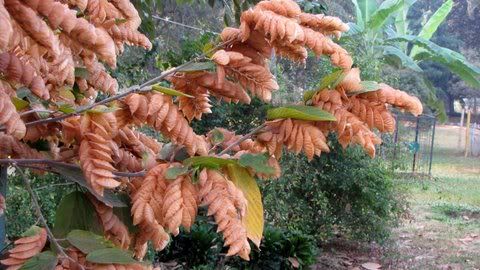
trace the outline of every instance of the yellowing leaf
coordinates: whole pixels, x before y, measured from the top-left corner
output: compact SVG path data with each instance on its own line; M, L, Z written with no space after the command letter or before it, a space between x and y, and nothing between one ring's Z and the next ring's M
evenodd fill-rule
M260 243L262 238L264 226L263 207L261 195L259 188L254 178L249 173L247 169L235 164L231 164L227 166L229 176L232 181L243 193L248 202L247 212L242 221L247 231L248 238L258 247L260 247Z
M60 97L61 97L67 100L74 101L75 99L75 97L72 91L69 90L71 89L66 88L62 88L59 92Z
M11 100L15 107L17 111L19 111L29 106L29 102L22 99L16 97L12 97Z

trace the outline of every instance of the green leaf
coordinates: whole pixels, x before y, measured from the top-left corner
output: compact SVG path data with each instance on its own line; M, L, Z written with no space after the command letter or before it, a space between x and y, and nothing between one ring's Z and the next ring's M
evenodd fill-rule
M75 112L75 108L70 104L62 102L57 102L58 110L66 114L70 114L74 112Z
M91 230L100 233L104 232L98 222L93 205L83 193L79 191L75 191L64 196L61 201L56 211L55 218L55 222L53 230L55 237L60 238L64 238L71 231L76 229L83 230Z
M268 174L272 174L276 171L275 170L274 168L268 165L268 159L265 155L261 154L255 154L247 153L242 155L241 155L238 161L239 164L244 167L248 167L252 169L258 173Z
M131 214L131 207L114 207L113 210L114 214L119 218L121 222L127 226L129 233L134 233L138 231L138 228L134 225L133 224L133 218Z
M214 145L222 143L225 139L224 135L220 130L216 128L211 131L212 137L212 142Z
M346 74L342 69L333 72L323 77L318 88L318 90L328 89L332 89L336 87L345 78Z
M370 18L377 8L377 4L376 0L352 0L352 1L356 7L357 14L359 12L360 12L362 20L363 23L359 24L360 25L365 25L370 19ZM358 22L358 14L357 16L357 24Z
M248 238L258 247L260 247L260 243L262 238L264 226L263 207L261 195L259 188L255 180L246 169L238 165L231 164L227 166L227 169L229 177L232 181L243 193L248 203L246 214L243 218L242 222L246 229Z
M177 148L178 146L174 144L170 143L166 143L163 147L158 155L158 159L169 161L171 157L174 153L175 151L175 155L174 160L180 162L181 162L188 158L189 156L185 148L183 147L178 150Z
M303 93L303 98L304 102L307 102L312 99L319 90L308 90Z
M398 11L396 16L395 19L395 26L396 32L402 35L404 35L408 33L408 27L409 23L407 19L407 15L410 7L416 0L405 0L403 4L403 7ZM406 46L402 46L402 50L406 52Z
M449 70L457 75L470 85L471 87L480 88L480 82L478 78L480 75L480 69L466 60L464 56L447 48L442 47L426 39L409 35L404 35L385 40L388 42L409 42L422 48L426 50L425 51L416 55L415 60L430 60L445 65Z
M133 255L129 252L118 248L106 248L104 249L100 249L90 252L86 257L87 261L94 263L105 264L135 264L140 263L133 259Z
M396 47L387 45L388 46L379 46L379 48L383 49L383 55L386 56L394 57L398 60L400 61L401 65L410 69L414 71L420 72L424 72L423 71L416 63L412 58L403 52L403 51Z
M346 74L342 69L339 69L323 77L317 89L318 90L309 90L304 92L304 102L306 102L312 98L319 91L326 89L332 89L334 88L345 78Z
M182 96L192 98L194 98L194 96L189 95L185 93L178 91L174 89L162 86L158 84L156 84L152 86L152 89L155 91L160 92L167 95L174 96Z
M86 254L90 253L94 251L114 247L113 243L107 240L102 236L93 233L89 231L77 230L73 230L68 234L66 238L69 243L81 251Z
M383 26L389 17L396 12L403 6L404 2L404 0L385 0L387 1L383 1L379 7L374 13L368 21L368 24L367 22L369 28L374 30L379 29Z
M89 113L94 113L98 114L114 112L117 110L118 110L118 108L114 106L110 106L110 107L102 105L99 105L95 107L86 111Z
M21 266L20 270L50 270L54 269L58 262L58 259L52 251L45 251L41 253L40 253L29 259Z
M216 157L208 156L195 156L197 157L193 157L186 159L183 164L189 166L193 167L197 167L217 169L230 164L236 164L237 162L236 160L230 159L225 159Z
M360 83L362 86L362 90L357 91L348 93L350 96L354 95L361 94L369 92L373 92L378 90L381 88L379 84L377 82L373 81L363 81Z
M40 232L41 229L42 228L35 225L34 225L29 228L29 229L24 232L23 232L21 236L24 237L30 237L36 235Z
M328 112L312 106L296 105L287 106L270 109L267 112L267 120L280 119L284 119L289 118L302 120L317 121L334 121L336 120L334 116Z
M84 79L88 79L89 77L89 73L87 69L83 67L75 67L74 73L75 77L83 78Z
M16 96L20 99L26 98L27 97L31 95L32 95L32 94L31 90L26 87L20 87L16 92Z
M87 189L93 195L99 200L108 205L114 207L127 207L124 201L120 199L118 195L114 194L111 190L105 190L103 196L101 196L94 191L87 183L83 174L83 171L78 167L70 166L66 165L56 164L52 169L57 173L64 177L64 178L68 180L76 183Z
M169 180L173 180L177 179L180 175L183 175L187 173L189 169L187 166L175 166L168 168L165 174L165 178Z
M215 68L215 64L212 62L194 62L182 67L177 71L180 72L192 72L208 70L212 70Z
M19 111L23 109L28 107L30 103L28 101L21 99L17 97L12 97L11 100L17 111Z
M359 34L363 32L365 30L362 27L355 23L350 23L352 22L348 23L347 23L349 27L349 30L341 36L344 37L342 38L354 36Z
M421 31L417 37L423 38L429 40L437 30L439 26L443 23L451 11L453 7L453 0L446 0L438 10L434 13L423 27ZM414 46L410 54L412 57L416 56L420 51L419 47Z

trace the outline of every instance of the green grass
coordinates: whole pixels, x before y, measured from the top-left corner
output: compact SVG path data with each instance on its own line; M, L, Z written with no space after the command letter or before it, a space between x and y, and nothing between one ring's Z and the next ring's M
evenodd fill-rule
M397 183L403 189L407 191L410 208L410 217L395 232L396 237L393 251L386 259L394 269L438 269L447 265L460 265L462 269L474 269L480 267L480 236L473 237L471 241L462 242L463 239L480 234L480 158L469 157L465 158L458 145L458 129L454 127L438 127L437 131L432 172L434 177L430 180L398 179Z

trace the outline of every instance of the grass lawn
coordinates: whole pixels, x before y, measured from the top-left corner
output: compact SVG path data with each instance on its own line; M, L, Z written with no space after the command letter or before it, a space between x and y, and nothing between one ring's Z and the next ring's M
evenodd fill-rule
M407 179L398 179L399 185L407 191L410 208L410 214L395 231L391 247L384 257L384 267L391 269L480 269L480 158L465 158L458 147L458 127L439 126L437 130L434 158L432 170L434 179L422 181Z

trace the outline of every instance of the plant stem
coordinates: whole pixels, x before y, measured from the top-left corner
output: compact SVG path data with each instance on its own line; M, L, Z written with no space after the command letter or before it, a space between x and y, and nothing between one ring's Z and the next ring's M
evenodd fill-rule
M30 184L30 182L21 168L14 163L12 165L16 168L20 175L24 183L25 187L29 193L36 213L40 221L44 227L47 233L50 242L60 254L60 256L68 259L78 265L81 269L85 268L72 258L66 254L61 245L57 241L50 229L45 218L42 213L37 197Z
M231 144L218 154L220 156L227 153L230 150L244 141L250 138L254 135L260 131L265 127L266 127L266 123L264 123L259 126L255 128L248 133L239 138L239 139Z

